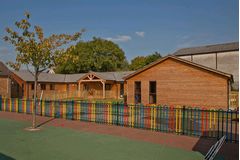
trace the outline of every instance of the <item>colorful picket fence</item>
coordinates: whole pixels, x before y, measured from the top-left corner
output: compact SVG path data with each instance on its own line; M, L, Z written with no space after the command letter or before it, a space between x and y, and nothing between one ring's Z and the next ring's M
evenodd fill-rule
M72 120L76 120L100 123L138 128L147 129L154 131L173 133L192 136L199 136L218 139L224 135L226 136L226 141L238 143L239 142L238 127L238 123L239 115L238 111L232 111L216 110L212 109L210 110L198 108L175 106L153 106L133 105L129 105L117 103L104 103L96 102L94 103L78 101L53 101L46 100L37 102L36 115L61 118ZM0 111L5 111L31 114L33 109L33 100L21 99L13 99L0 98Z

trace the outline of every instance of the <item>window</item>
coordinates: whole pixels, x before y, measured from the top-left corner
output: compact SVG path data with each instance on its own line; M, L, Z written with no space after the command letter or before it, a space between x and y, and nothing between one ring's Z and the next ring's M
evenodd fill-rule
M149 103L152 104L156 104L156 81L150 81L149 84Z
M122 98L124 94L124 84L122 82L120 85L120 97Z
M105 89L107 90L111 90L112 85L110 84L105 84Z
M22 84L22 95L24 95L24 84Z
M135 84L135 102L136 104L141 103L141 82L140 81L136 81Z
M55 90L55 85L54 84L50 84L50 90Z
M66 88L68 93L70 86L69 88L69 84L67 84L67 87Z
M88 91L89 89L89 85L88 84L84 84L84 90Z
M46 84L41 84L41 90L46 90Z
M34 90L34 84L31 84L31 90Z

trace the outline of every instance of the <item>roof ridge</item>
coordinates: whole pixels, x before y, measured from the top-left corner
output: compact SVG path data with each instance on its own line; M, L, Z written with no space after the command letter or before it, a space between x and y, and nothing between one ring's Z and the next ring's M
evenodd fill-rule
M187 64L195 66L208 71L213 72L220 75L227 77L228 77L232 80L233 80L233 76L230 74L217 70L201 65L190 61L184 60L186 59L178 58L178 57L173 55L169 55L159 59L160 60L155 61L144 67L132 73L127 76L123 77L123 79L127 79L135 75L144 71L153 66L158 64L167 59L170 58L180 61L184 63L188 63Z
M208 47L216 46L223 45L237 44L239 44L239 42L229 42L225 43L219 43L215 44L203 45L197 46L187 47L181 48L178 50L184 49L195 48Z
M231 51L235 51L239 50L239 42L231 42L227 43L216 44L206 45L196 46L181 48L175 51L172 55L182 56L187 55L205 54L211 53L226 52Z
M117 80L117 79L115 75L115 72L113 72L113 76L115 80L116 82Z

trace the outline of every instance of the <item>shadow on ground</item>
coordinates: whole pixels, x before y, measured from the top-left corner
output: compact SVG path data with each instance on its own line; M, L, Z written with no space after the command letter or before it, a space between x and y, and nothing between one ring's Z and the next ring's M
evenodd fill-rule
M233 143L227 142L225 142L218 153L214 160L238 160L239 158L239 143L231 142ZM205 156L212 145L213 145L218 141L214 138L212 138L200 137L198 141L195 145L192 150L200 152L201 154Z
M0 153L0 160L15 160L15 159L2 153Z
M36 126L39 127L40 127L54 120L56 118L52 118L48 120L41 123Z

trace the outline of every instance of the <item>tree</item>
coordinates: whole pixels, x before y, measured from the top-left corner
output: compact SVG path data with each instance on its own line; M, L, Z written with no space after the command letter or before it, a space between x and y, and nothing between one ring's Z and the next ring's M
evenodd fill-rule
M130 70L136 70L141 68L146 65L146 58L143 56L139 56L135 57L135 58L131 60L131 62L130 67L129 65Z
M144 65L147 65L161 58L162 57L160 53L158 52L154 52L154 53L147 56L146 57L146 64Z
M116 44L111 41L106 40L99 38L95 38L94 36L93 40L85 42L80 42L68 49L64 55L64 62L57 66L55 70L58 73L79 73L91 71L114 71L127 70L128 68L128 63L126 59L125 54L121 48Z
M160 53L156 52L154 52L154 53L147 56L138 56L131 60L131 65L130 63L129 67L131 70L136 70L141 68L157 60L162 57Z
M6 28L7 35L3 39L11 44L15 47L16 53L16 63L10 62L8 64L15 69L19 69L22 65L26 65L28 70L34 77L34 104L32 116L32 129L36 129L36 120L37 90L38 78L41 72L45 71L46 69L50 68L55 65L57 59L59 61L61 57L61 53L63 53L64 49L62 46L79 39L84 30L77 32L72 35L66 34L53 34L45 38L43 30L41 27L36 25L32 27L29 21L30 17L30 13L26 12L25 17L19 21L15 22L17 32L10 28Z

